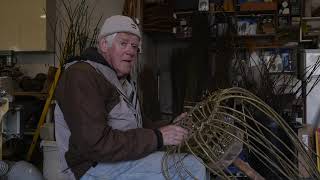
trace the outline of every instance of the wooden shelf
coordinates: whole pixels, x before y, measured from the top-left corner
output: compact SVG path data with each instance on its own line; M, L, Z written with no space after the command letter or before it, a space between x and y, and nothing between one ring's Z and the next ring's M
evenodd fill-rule
M271 16L275 16L277 15L273 13L273 14L262 13L256 14L250 13L252 14L238 14L235 16L240 17L258 17Z
M41 100L45 100L46 99L48 94L47 93L39 92L25 92L21 91L23 92L14 92L14 96L28 96L35 97Z
M285 46L285 44L280 44L281 43L277 44L255 44L251 47L257 49L294 49L298 47L297 45L293 46ZM246 48L252 48L247 46L249 45L245 44L243 44L240 46L236 48L248 49Z
M26 135L28 135L33 136L35 133L36 129L26 129L23 134Z
M292 16L288 14L289 15L278 15L278 17L288 17L288 18Z
M274 37L278 34L274 33L270 33L272 34L263 34L249 35L238 35L235 37L242 38L249 38L264 37Z
M255 15L259 14L268 15L275 15L277 13L276 10L260 10L242 11L198 11L195 10L191 11L176 11L172 14L174 14L174 16L179 15L191 14L196 13L215 14L229 14L246 15Z
M300 19L307 21L320 21L320 17L303 17Z
M209 13L234 13L238 11L236 11L209 11Z

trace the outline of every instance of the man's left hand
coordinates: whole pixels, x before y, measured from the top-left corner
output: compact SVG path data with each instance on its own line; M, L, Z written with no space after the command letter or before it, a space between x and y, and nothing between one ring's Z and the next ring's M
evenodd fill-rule
M188 116L187 112L183 112L185 113L182 113L173 120L172 123L175 124L180 123L178 122L184 119L187 118L187 114Z

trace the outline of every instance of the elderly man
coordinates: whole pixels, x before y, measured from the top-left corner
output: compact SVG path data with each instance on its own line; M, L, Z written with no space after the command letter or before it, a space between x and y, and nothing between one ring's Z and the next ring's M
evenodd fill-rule
M70 179L90 180L95 179L117 179L122 180L135 179L139 180L146 179L164 179L161 169L161 162L164 152L159 151L166 145L180 145L188 134L187 130L175 125L166 125L162 123L150 126L152 123L142 119L135 84L130 78L131 69L137 60L138 50L141 39L141 34L138 27L130 17L117 15L106 19L98 36L98 48L89 48L77 59L65 65L65 69L61 77L56 90L57 105L55 111L56 140L59 149L62 172ZM205 168L193 155L183 157L183 163L194 176L191 177L184 173L184 179L205 179ZM168 168L172 179L180 179L179 173L175 172L174 168ZM187 114L183 113L177 119L184 118Z

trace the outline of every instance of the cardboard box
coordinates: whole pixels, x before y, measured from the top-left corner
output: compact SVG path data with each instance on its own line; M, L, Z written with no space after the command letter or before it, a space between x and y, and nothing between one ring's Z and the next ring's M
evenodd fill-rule
M271 34L275 33L275 29L272 23L267 23L262 25L262 29L263 33L267 34Z
M255 11L272 10L277 10L277 3L275 2L248 2L240 4L240 11Z

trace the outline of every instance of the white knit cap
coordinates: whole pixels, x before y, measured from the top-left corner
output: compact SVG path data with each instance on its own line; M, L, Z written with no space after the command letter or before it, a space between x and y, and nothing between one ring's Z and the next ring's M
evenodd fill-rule
M131 33L137 36L141 39L141 34L138 26L130 17L119 15L114 15L116 16L112 16L106 19L103 25L100 30L100 32L98 36L98 40L99 39L105 36L120 32L124 32Z

